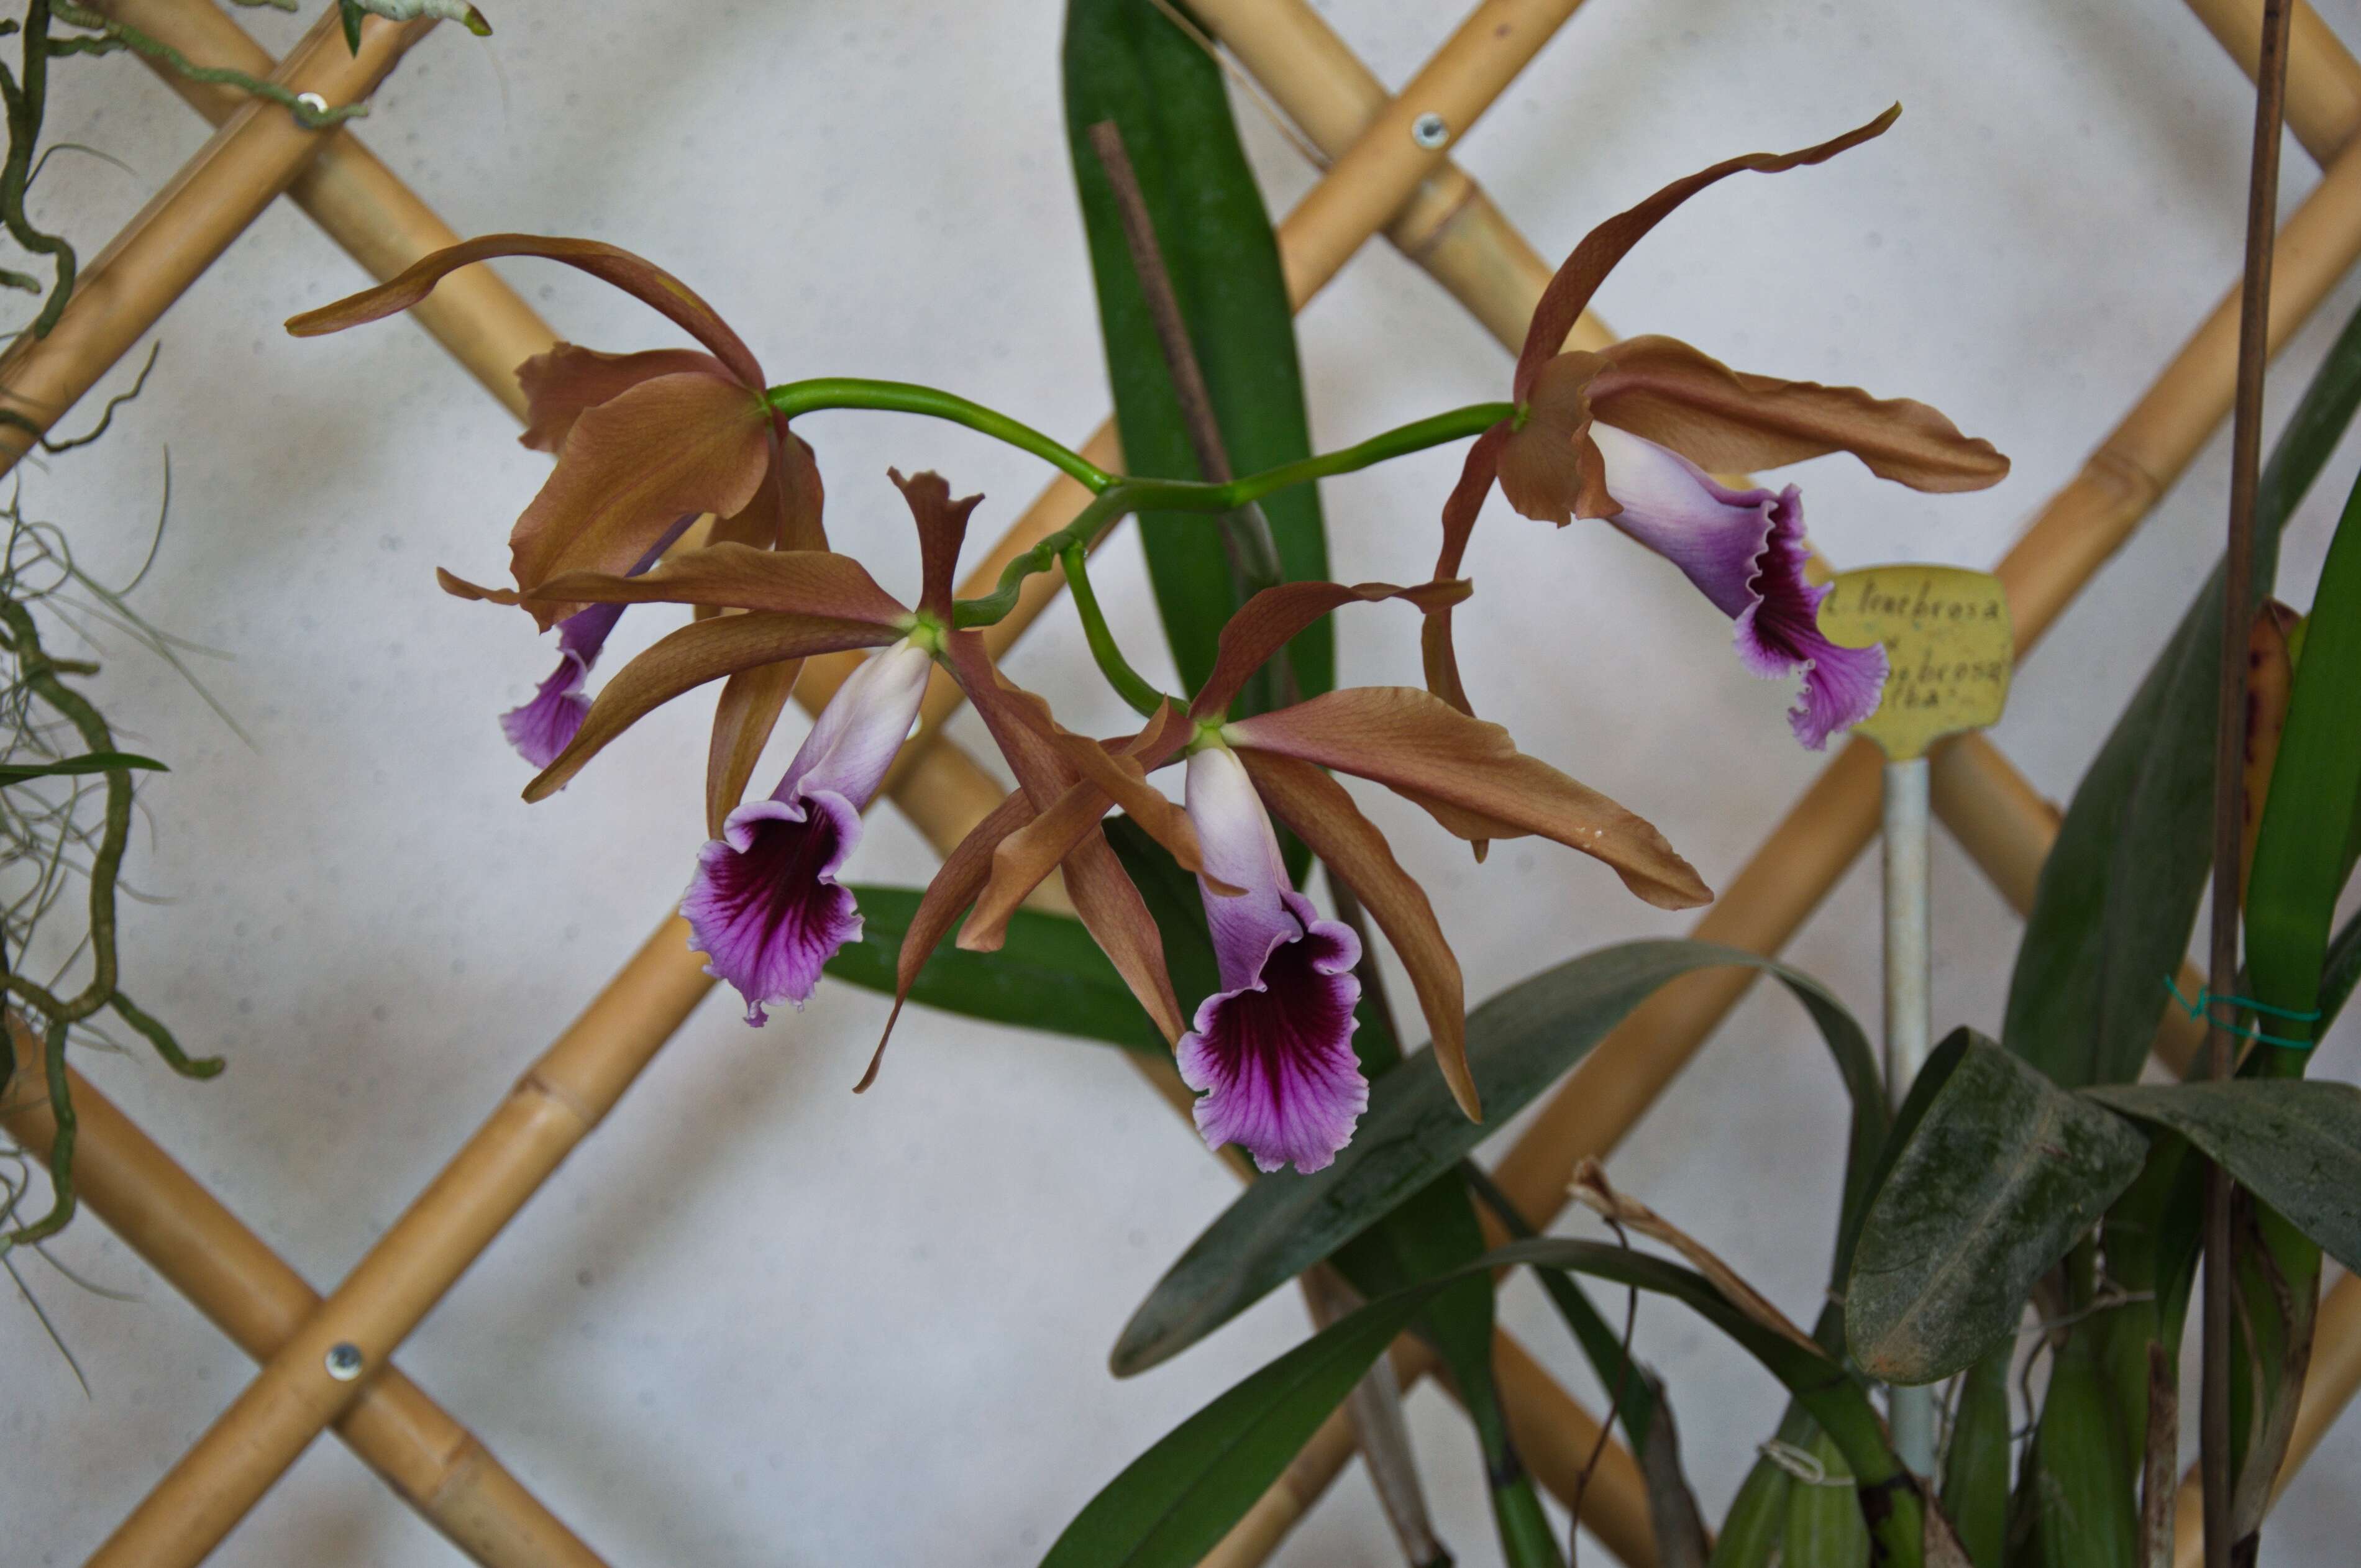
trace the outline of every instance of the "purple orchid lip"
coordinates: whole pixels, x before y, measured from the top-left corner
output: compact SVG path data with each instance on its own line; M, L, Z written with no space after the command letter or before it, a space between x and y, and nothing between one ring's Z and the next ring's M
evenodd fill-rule
M1290 1163L1306 1174L1325 1168L1350 1140L1368 1096L1353 1047L1361 945L1349 927L1321 917L1310 901L1288 884L1269 818L1235 754L1216 745L1191 754L1187 764L1187 812L1199 836L1205 872L1244 892L1224 896L1200 883L1224 989L1203 1001L1175 1054L1183 1080L1202 1094L1194 1108L1195 1122L1210 1147L1237 1142L1267 1173Z
M587 679L626 607L620 603L593 603L559 623L559 664L528 702L500 715L502 733L515 751L536 769L545 769L571 745L589 710L590 700L584 691ZM640 576L653 568L695 521L694 515L680 518L635 565L629 576Z
M1829 641L1817 628L1817 612L1829 589L1808 583L1801 490L1733 490L1719 484L1694 463L1661 445L1600 422L1589 431L1605 462L1607 488L1623 510L1609 520L1623 533L1675 564L1718 609L1733 619L1736 651L1748 671L1768 679L1802 673L1805 685L1788 718L1797 740L1810 750L1824 750L1829 736L1867 718L1878 706L1888 666L1883 647L1847 648Z
M861 813L873 796L917 718L931 671L932 656L906 639L864 663L842 685L820 715L771 797L740 806L726 818L722 837L706 843L680 907L692 927L691 948L708 954L707 972L731 983L746 1000L749 1025L766 1023L765 1006L782 1002L799 1006L810 996L828 960L863 928L854 896L835 876L862 838Z

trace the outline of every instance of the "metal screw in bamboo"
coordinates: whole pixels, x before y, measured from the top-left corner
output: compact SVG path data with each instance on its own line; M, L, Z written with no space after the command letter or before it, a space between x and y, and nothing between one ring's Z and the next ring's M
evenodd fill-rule
M78 1127L76 1174L82 1202L258 1362L268 1357L315 1311L321 1299L298 1274L93 1087L69 1069ZM388 1367L335 1425L339 1435L391 1488L483 1568L603 1568L602 1560L541 1504L478 1440L398 1370ZM22 1069L0 1090L0 1124L36 1158L45 1157L56 1130L48 1108L39 1043L11 1013L7 1020Z
M82 274L64 313L46 338L23 337L0 361L0 382L9 407L46 431L292 181L329 137L302 126L283 108L258 100L238 110L189 165L158 194ZM434 23L368 21L358 53L349 53L334 12L324 16L272 77L283 86L340 104L364 99ZM5 474L36 441L33 432L0 426L0 474Z
M618 1096L708 988L702 974L683 974L677 959L643 949L379 1243L328 1302L269 1363L247 1390L181 1460L93 1559L93 1564L180 1564L199 1562L363 1385L325 1377L323 1360L330 1344L358 1345L366 1365L378 1365ZM1514 57L1518 67L1546 39L1531 23L1551 8L1496 2L1488 38L1455 37L1450 70L1437 78L1439 101L1470 122L1514 72L1491 62ZM1369 204L1331 202L1332 215L1298 227L1297 239L1322 263L1305 276L1333 276L1334 225L1360 219ZM1400 159L1371 158L1357 178L1400 181ZM1363 239L1391 210L1369 216Z
M315 134L321 145L287 188L287 194L374 278L389 279L427 251L457 242L457 236L368 149L350 127ZM409 313L519 418L525 409L514 370L524 359L549 349L555 337L533 309L491 268L479 266L449 278ZM204 65L268 77L279 65L260 45L208 0L96 0L93 8ZM158 76L210 123L219 126L247 109L248 99L236 87L194 81L150 60Z

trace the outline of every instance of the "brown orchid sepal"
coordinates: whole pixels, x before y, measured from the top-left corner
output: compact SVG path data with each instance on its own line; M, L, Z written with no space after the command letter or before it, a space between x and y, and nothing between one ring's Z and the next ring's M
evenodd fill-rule
M2007 459L1922 402L1738 371L1669 336L1638 336L1596 352L1562 349L1566 334L1610 269L1653 227L1691 196L1735 172L1774 172L1820 162L1883 133L1899 114L1898 106L1849 133L1796 152L1734 158L1676 181L1592 230L1566 258L1537 306L1511 381L1517 412L1479 436L1444 507L1436 576L1459 575L1473 526L1494 481L1520 514L1557 523L1601 518L1674 563L1734 622L1741 659L1759 675L1804 674L1805 692L1790 720L1800 740L1814 749L1873 709L1885 676L1882 650L1843 650L1818 634L1815 611L1822 591L1806 584L1800 492L1722 487L1708 472L1772 467L1838 452L1850 452L1880 477L1930 493L1983 488L2007 475ZM1449 607L1430 615L1422 638L1427 688L1463 712L1473 712L1456 663Z

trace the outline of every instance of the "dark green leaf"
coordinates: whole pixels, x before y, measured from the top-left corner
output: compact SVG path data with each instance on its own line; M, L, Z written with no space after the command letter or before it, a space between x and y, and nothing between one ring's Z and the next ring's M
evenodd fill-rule
M1455 1274L1372 1302L1247 1377L1170 1432L1103 1489L1053 1545L1043 1568L1141 1568L1193 1564L1257 1498L1394 1335L1455 1277ZM1547 1239L1510 1244L1467 1265L1462 1275L1521 1265L1577 1271L1678 1299L1732 1338L1810 1408L1863 1484L1879 1484L1893 1508L1881 1527L1882 1540L1916 1543L1924 1518L1917 1496L1903 1481L1863 1388L1833 1362L1755 1321L1701 1275L1658 1258L1607 1244Z
M2012 977L2002 1041L2066 1088L2128 1080L2138 1073L2166 1003L2161 981L2183 959L2210 868L2213 747L2223 615L2221 574L2216 568L2082 778L2043 871ZM2280 530L2361 403L2361 314L2356 314L2334 345L2273 452L2257 499L2254 577L2257 603L2273 580Z
M1960 1029L1933 1054L1897 1118L1891 1170L1868 1205L1845 1294L1848 1347L1872 1376L1905 1384L1927 1384L1962 1369L2015 1328L2034 1282L2059 1262L2140 1171L2146 1141L1972 1031Z
M340 18L343 31L350 53L357 57L361 44L363 25L366 12L355 0L339 0Z
M961 1015L1059 1033L1164 1057L1167 1044L1111 964L1077 919L1020 908L1009 922L1005 947L995 953L963 952L946 939L930 958L912 992L913 1001ZM890 995L895 992L898 948L921 896L917 889L862 885L854 888L863 923L861 938L845 945L825 967L832 977Z
M1132 475L1194 479L1201 476L1103 169L1087 138L1090 126L1114 119L1134 163L1235 472L1245 475L1312 455L1286 284L1267 212L1241 150L1219 66L1156 7L1140 0L1071 0L1064 43L1066 115L1126 466ZM1239 602L1215 518L1149 512L1139 519L1152 583L1182 680L1192 692L1213 668L1218 631ZM1263 503L1285 578L1324 578L1329 574L1316 488L1305 484L1268 497ZM1334 630L1324 619L1293 641L1288 653L1302 696L1327 691L1334 683Z
M2125 1460L2127 1451L2118 1415L2110 1403L2086 1333L2071 1332L2054 1356L2036 1436L2028 1453L2034 1503L2034 1519L2044 1563L2056 1568L2139 1568L2136 1474Z
M2337 899L2349 868L2343 856L2324 847L2344 845L2352 838L2356 798L2361 793L2361 485L2356 485L2331 544L2310 616L2249 875L2245 921L2246 959L2252 996L2278 1012L2262 1016L2264 1033L2306 1043L2314 1038L2314 1021L2299 1015L2317 1011L2322 977Z
M2008 1377L2015 1347L2013 1338L1981 1356L1963 1376L1942 1464L1941 1502L1975 1568L2004 1568L2008 1507L2011 1420Z
M2361 1090L2337 1082L2265 1079L2149 1086L2116 1086L2090 1090L2089 1097L2130 1117L2179 1133L2229 1170L2237 1180L2349 1269L2361 1269Z
M1610 1324L1579 1285L1562 1271L1539 1270L1539 1280L1603 1387L1613 1396L1619 1389L1618 1414L1634 1453L1645 1453L1650 1442L1650 1429L1661 1393L1661 1383L1626 1355L1620 1327ZM1533 1239L1538 1234L1481 1167L1472 1160L1462 1161L1459 1169L1467 1186L1512 1239Z
M1309 1177L1257 1183L1240 1197L1178 1260L1127 1324L1111 1359L1118 1376L1129 1376L1176 1354L1363 1231L1444 1172L1543 1091L1645 998L1670 980L1696 970L1730 964L1775 974L1812 1014L1854 1093L1847 1211L1854 1214L1884 1134L1887 1114L1866 1036L1839 1002L1810 978L1763 956L1702 943L1659 940L1629 943L1576 958L1518 984L1477 1008L1467 1020L1467 1057L1490 1121L1472 1124L1456 1107L1439 1074L1419 1060L1377 1082L1355 1138L1329 1168Z
M169 770L162 762L141 755L111 751L89 753L55 761L31 763L0 763L0 785L13 784L44 777L93 774L113 771L136 769L163 772Z

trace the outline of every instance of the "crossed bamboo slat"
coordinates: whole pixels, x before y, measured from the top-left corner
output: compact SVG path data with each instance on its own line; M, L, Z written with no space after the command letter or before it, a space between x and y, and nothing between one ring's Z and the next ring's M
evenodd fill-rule
M1448 248L1438 248L1438 250L1435 250L1435 255L1443 255ZM1516 314L1512 319L1516 319L1516 323L1521 327L1521 314ZM1974 798L1974 791L1967 791L1967 798ZM1510 316L1500 316L1505 322ZM1491 314L1499 314L1499 312L1494 311ZM1988 862L1988 869L1991 869L1991 862ZM1480 250L1480 248L1471 248L1471 250ZM1995 879L1997 879L1997 873L1995 873ZM1480 198L1480 193L1478 193L1478 198ZM1483 312L1480 312L1480 314L1483 314ZM512 361L510 361L510 364L512 364ZM1276 6L1275 9L1279 9ZM1291 111L1295 111L1292 108ZM1374 82L1371 83L1374 85ZM1052 525L1055 527L1055 524ZM1940 777L1940 774L1938 775Z
M2074 479L2052 499L2002 564L2022 653L2137 525L2226 414L2231 401L2237 304L2235 288ZM1536 1225L1556 1217L1574 1166L1585 1156L1606 1154L1635 1123L1748 988L1753 971L1721 971L1675 981L1603 1041L1549 1102L1495 1173ZM2290 129L2328 169L2323 182L2283 226L2277 246L2270 345L2276 351L2361 252L2361 157L2341 156L2361 119L2361 68L2313 16L2298 35L2308 46L2290 60ZM1775 953L1874 836L1881 780L1874 748L1856 741L1828 767L1694 929L1697 938ZM1965 736L1934 753L1935 805L1966 848L2021 912L2029 906L2039 863L2057 830L2056 814L1986 740ZM1307 79L1278 76L1271 67L1283 60L1350 60L1349 53L1305 7L1201 0L1201 12L1308 134L1319 122L1287 100ZM2219 37L2249 36L2260 11L2254 0L2191 0ZM1319 1467L1299 1464L1260 1507L1291 1518L1307 1508ZM2361 1365L2305 1400L2313 1439L2361 1382ZM2160 1008L2159 1053L2184 1061L2197 1041ZM1304 1457L1346 1458L1326 1431ZM1478 311L1479 319L1521 323L1524 311ZM2361 1306L2338 1320L2361 1334ZM2331 1299L2361 1292L2348 1281ZM1283 27L1270 17L1294 12Z
M316 1310L321 1299L294 1271L81 1075L68 1069L78 1127L77 1177L82 1201L249 1356L265 1359ZM484 1445L398 1370L389 1367L336 1423L337 1434L414 1509L483 1568L604 1568L603 1562L500 1464ZM18 1061L27 1065L0 1103L0 1124L34 1157L45 1158L56 1131L47 1103L39 1043L11 1015Z
M477 1166L509 1176L512 1184L529 1192L621 1090L646 1058L640 1053L637 1061L622 1059L634 1053L610 1037L603 1052L597 1045L580 1047L568 1057L566 1044L600 1036L603 1032L594 1026L600 1010L595 1003L592 1011L529 1078L517 1095L463 1153L457 1167ZM287 1434L299 1429L306 1416L300 1409L307 1401L286 1398L282 1388L278 1398L256 1398L242 1400L214 1430L225 1447L243 1449L247 1473L231 1479L243 1484L225 1488L209 1484L194 1452L175 1472L100 1555L104 1561L109 1551L136 1552L142 1537L153 1538L156 1548L203 1555L202 1537L217 1527L225 1530L253 1499L239 1495L268 1464L273 1444L283 1444ZM1459 42L1484 35L1494 40L1514 37L1519 23L1526 24L1526 40L1521 46L1528 56L1573 6L1569 3L1552 6L1495 5L1479 13L1482 28L1463 29ZM1454 93L1492 94L1513 74L1514 67L1500 69L1496 62L1487 71L1480 63L1486 50L1461 49L1456 58L1446 51L1446 64L1455 58L1461 61L1457 77L1442 77ZM422 1210L437 1213L458 1207L470 1182L452 1179L456 1168L415 1207L398 1229L413 1228L433 1233L438 1226L419 1222ZM547 1102L566 1098L561 1091L569 1073L577 1077L576 1089L595 1084L605 1103L577 1104L570 1133L564 1118L544 1114ZM483 1215L442 1215L440 1230L464 1232L471 1219L482 1234L449 1271L453 1277L489 1237L507 1212L500 1212L486 1228ZM365 1315L358 1321L381 1332L368 1337L383 1340L403 1316L399 1300L377 1302L381 1309L373 1320ZM301 1366L311 1345L297 1343L280 1351L258 1382L258 1388L273 1381L273 1374L291 1366ZM382 1295L399 1295L392 1288L399 1283L399 1270L389 1268L368 1281L371 1301ZM449 1284L412 1278L412 1295L427 1304ZM1332 238L1326 259L1314 259L1331 272L1352 246L1337 250ZM610 996L620 990L635 994L642 988L620 981L649 977L626 974L609 992ZM673 1025L669 1023L656 1031L627 1030L637 1044L652 1032L659 1040ZM323 1409L332 1408L335 1401L316 1392L316 1376L311 1405ZM1531 27L1534 16L1555 11L1546 28ZM674 954L684 950L675 931L665 932ZM450 1265L449 1258L419 1259L430 1267ZM1471 102L1466 108L1470 120L1484 104ZM1400 159L1377 159L1372 166L1381 169ZM360 1346L359 1341L339 1338L331 1343ZM356 1274L366 1273L377 1254ZM262 1463L255 1463L258 1449L262 1450ZM267 1478L252 1489L257 1497ZM380 1252L401 1250L381 1245ZM607 1069L608 1078L599 1078L600 1068ZM660 1006L657 1013L672 1011Z

